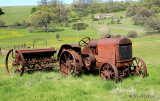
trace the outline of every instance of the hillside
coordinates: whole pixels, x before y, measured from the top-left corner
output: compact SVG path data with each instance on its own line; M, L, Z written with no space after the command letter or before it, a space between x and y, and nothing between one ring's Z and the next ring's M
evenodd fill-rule
M5 14L0 16L0 19L2 19L6 22L7 26L9 24L14 24L16 22L22 22L24 20L28 20L30 16L31 12L31 8L33 8L33 6L10 6L8 7L5 6L1 7L3 11L4 13L5 11Z
M22 43L26 43L30 46L32 46L33 41L37 41L37 45L40 46L38 45L42 46L43 45L38 43L45 43L46 39L47 40L49 44L47 45L51 45L52 43L57 44L57 40L55 36L58 33L60 33L60 39L62 40L65 38L66 41L70 43L78 43L74 41L72 42L69 40L74 37L76 40L77 38L77 31L72 29L72 24L75 24L73 23L69 23L69 27L60 26L56 26L56 29L59 31L53 32L49 32L47 33L38 31L30 33L27 31L31 28L22 29L2 28L0 28L0 43L1 47L13 47L13 45L21 44ZM93 21L90 19L85 19L77 22L80 22L85 23L89 25L85 30L78 31L78 39L88 36L92 38L97 38L99 37L98 32L100 28L105 27L109 28L111 31L110 35L111 34L116 34L125 35L130 31L135 31L137 32L139 36L143 36L145 32L144 28L141 26L133 25L133 22L131 22L131 17L126 17L125 15L125 11L120 11L122 12L117 12L113 13L115 16L115 22L118 18L123 17L120 22L122 24L109 24L111 20L111 18L109 18L97 21ZM5 14L0 16L0 19L2 19L6 22L7 26L9 24L13 24L17 22L22 22L22 20L27 20L30 18L31 12L30 14L32 6L14 6L12 7L1 7L5 13ZM20 39L15 42L14 40L16 39L18 38ZM64 43L63 41L59 41L58 43Z

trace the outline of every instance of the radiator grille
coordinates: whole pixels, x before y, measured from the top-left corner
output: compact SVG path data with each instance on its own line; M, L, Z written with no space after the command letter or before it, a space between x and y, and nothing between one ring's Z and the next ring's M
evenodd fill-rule
M127 60L132 59L132 52L131 45L120 45L120 60L122 61L123 60Z

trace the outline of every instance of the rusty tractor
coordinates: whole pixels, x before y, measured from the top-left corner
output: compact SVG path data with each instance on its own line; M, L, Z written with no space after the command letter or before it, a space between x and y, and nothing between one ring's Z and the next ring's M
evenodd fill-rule
M99 71L100 78L102 79L113 80L116 82L120 81L119 80L119 76L133 75L136 74L140 76L145 77L147 74L147 69L144 61L141 59L137 57L132 58L132 44L131 40L128 39L123 37L124 38L110 38L110 36L109 36L105 39L91 39L91 41L89 37L86 37L80 40L78 44L63 44L60 49L58 53L57 50L53 48L45 49L37 49L17 50L13 50L13 49L8 52L6 59L6 68L9 75L11 75L19 72L21 76L24 72L41 69L59 67L60 71L63 76L67 76L70 74L74 76L79 75L81 75L83 70L94 71ZM59 66L55 63L59 62ZM11 56L12 60L8 58Z

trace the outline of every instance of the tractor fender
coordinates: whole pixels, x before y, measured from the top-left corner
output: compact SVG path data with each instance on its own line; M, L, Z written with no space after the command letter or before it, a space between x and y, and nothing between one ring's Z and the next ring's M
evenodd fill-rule
M81 47L79 45L75 44L63 44L60 49L57 57L59 61L59 58L61 54L63 51L64 50L73 50L79 54L80 56L81 54Z

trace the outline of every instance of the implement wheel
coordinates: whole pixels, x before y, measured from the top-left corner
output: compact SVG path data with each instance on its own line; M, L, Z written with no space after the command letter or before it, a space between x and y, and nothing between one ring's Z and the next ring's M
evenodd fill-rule
M11 49L8 53L6 57L6 63L5 61L6 67L6 69L9 76L12 76L18 73L21 75L19 76L22 76L24 71L24 59L22 55L19 51Z
M117 84L119 80L119 78L118 71L115 65L111 63L107 62L109 63L105 63L101 66L100 71L100 78L102 79L106 78L108 80L114 80Z
M70 74L74 76L79 75L83 74L82 73L82 64L81 66L82 62L80 55L78 55L75 51L71 50L65 50L61 53L60 58L60 70L63 76L68 76Z

